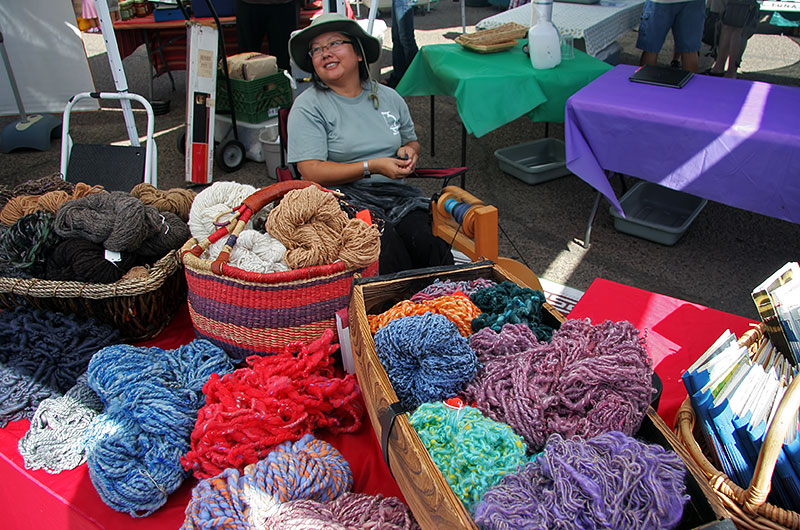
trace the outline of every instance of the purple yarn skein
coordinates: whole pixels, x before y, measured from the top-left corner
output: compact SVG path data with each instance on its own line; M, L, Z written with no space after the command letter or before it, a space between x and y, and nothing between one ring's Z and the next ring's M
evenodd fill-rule
M615 430L585 441L577 436L566 440L556 433L549 438L543 454L516 473L505 476L501 482L487 492L475 510L474 520L484 530L518 529L588 529L603 528L624 530L673 528L681 521L684 505L690 499L685 490L685 466L678 455L659 446L644 444Z
M470 342L483 368L464 390L465 397L488 417L511 426L528 444L532 451L541 451L550 433L588 437L614 430L630 435L638 430L652 398L652 370L651 363L638 329L626 321L616 323L609 321L594 326L587 320L567 320L554 333L550 343L539 342L519 325L505 325L499 334L483 329L471 337Z

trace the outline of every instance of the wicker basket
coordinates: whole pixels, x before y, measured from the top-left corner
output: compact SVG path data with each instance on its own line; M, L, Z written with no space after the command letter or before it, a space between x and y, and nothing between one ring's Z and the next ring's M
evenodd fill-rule
M213 235L201 244L192 237L181 250L188 287L189 312L197 335L216 343L235 359L243 359L250 355L267 355L281 352L285 345L294 342L310 342L317 339L327 329L336 330L335 313L348 306L353 275L372 276L377 275L378 261L363 269L348 269L343 262L272 273L249 272L227 264L228 254L223 251L215 262L198 257L214 239ZM231 228L230 232L237 235L248 219L265 205L283 196L286 192L314 184L306 181L287 181L265 187L248 197L239 209L242 213L237 222L237 228Z
M518 23L510 22L497 27L478 31L474 33L460 35L454 40L464 48L482 53L490 53L507 49L516 45L518 39L526 37L529 28Z
M132 341L150 339L162 331L168 324L186 298L186 282L183 274L179 273L181 266L177 251L171 251L147 270L147 277L124 279L111 284L93 284L74 281L53 281L36 279L0 278L0 307L11 309L26 303L35 308L52 311L90 316L101 322L117 328L124 339Z
M767 431L759 456L752 480L746 490L741 488L724 473L720 471L708 460L715 457L705 443L702 434L695 431L695 416L689 396L682 404L676 418L676 434L688 450L690 455L702 471L711 487L730 513L733 520L738 528L761 530L790 529L795 530L800 529L800 513L783 509L766 502L771 486L772 475L793 413L800 407L800 377L795 377L786 392L775 414L775 418ZM761 325L745 333L739 340L739 344L748 347L756 346L764 336L765 326ZM702 442L704 449L698 441Z

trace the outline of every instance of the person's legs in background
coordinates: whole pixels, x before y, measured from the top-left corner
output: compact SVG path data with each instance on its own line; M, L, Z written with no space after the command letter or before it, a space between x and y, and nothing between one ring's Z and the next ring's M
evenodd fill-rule
M673 32L675 39L675 49L680 55L683 69L693 72L698 70L699 51L702 46L702 37L705 14L705 0L692 0L675 5L680 7L675 16L673 27Z
M392 39L392 61L393 71L385 83L394 88L399 83L415 56L418 50L414 32L414 7L410 4L410 0L392 0L392 25L391 29Z
M292 32L297 29L299 22L299 4L293 0L288 2L279 4L271 4L267 5L266 31L268 42L269 53L277 58L277 63L279 67L285 70L289 70L290 66L288 46L288 42Z
M670 10L671 4L667 4L657 3L650 0L646 0L640 22L636 47L642 51L640 62L641 65L653 65L657 64L658 54L662 47L668 32L672 24L672 16Z
M265 15L265 4L253 4L240 0L235 0L234 10L236 19L236 23L238 46L238 53L249 52L261 52L263 41L266 32L267 22Z

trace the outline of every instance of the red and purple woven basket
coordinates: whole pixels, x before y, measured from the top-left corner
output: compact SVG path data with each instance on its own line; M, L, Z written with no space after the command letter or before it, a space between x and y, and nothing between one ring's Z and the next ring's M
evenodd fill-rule
M209 340L224 349L232 358L243 359L250 355L267 355L282 352L285 345L297 341L308 343L318 339L327 328L336 332L335 313L348 305L354 275L373 276L378 273L378 261L363 269L347 269L343 262L272 273L256 273L243 270L224 263L228 256L212 261L197 257L203 251L193 237L181 249L188 289L188 301L190 314L197 336ZM293 182L274 184L257 192L244 203L251 214L256 212L265 204L289 191L309 184Z

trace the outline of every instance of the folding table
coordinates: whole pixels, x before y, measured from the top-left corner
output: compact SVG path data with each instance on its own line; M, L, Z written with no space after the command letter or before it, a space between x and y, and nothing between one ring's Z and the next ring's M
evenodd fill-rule
M590 5L557 1L553 3L552 21L562 35L571 35L575 40L583 39L587 54L594 56L615 42L622 35L638 26L645 0L601 0L596 4ZM532 2L483 19L476 24L477 29L487 29L511 22L529 26L531 22Z
M152 100L153 92L153 79L165 73L169 76L174 91L175 85L171 70L186 70L186 33L185 20L155 21L153 13L143 17L138 17L127 20L122 20L114 22L114 29L122 60L131 54L143 43L146 47L146 52L150 67L149 90L149 99ZM235 16L219 17L222 25L226 49L229 55L233 54L237 48L237 38L235 24ZM213 18L194 19L202 23L215 23Z
M466 134L471 133L479 137L524 115L534 121L549 122L563 122L567 98L600 75L609 70L611 66L582 52L576 50L574 59L565 61L553 69L535 70L520 44L508 50L487 55L466 50L458 44L438 44L422 46L396 89L403 96L431 96L431 154L434 155L434 95L455 96L462 125L462 146L461 165L466 166Z
M86 464L57 474L49 474L43 470L27 471L17 448L18 442L27 431L30 422L26 420L12 422L0 430L0 504L4 507L3 528L13 529L128 530L174 530L180 527L184 519L184 512L197 479L189 477L180 488L171 494L164 505L148 517L134 518L127 514L115 511L103 502L91 482ZM326 430L318 430L315 435L329 442L340 451L350 464L354 476L353 492L403 497L383 459L380 447L365 412L361 427L357 432L348 434L332 434ZM173 349L194 339L195 335L185 304L167 328L154 339L136 345Z
M621 213L620 203L609 182L607 172L628 175L731 206L800 224L800 131L796 124L800 112L800 88L743 80L696 75L681 89L635 83L628 80L636 66L618 65L570 97L566 106L565 134L568 169L599 191L583 243L588 244L591 226L601 194Z

